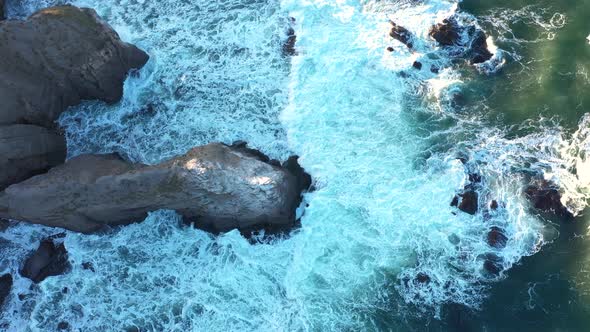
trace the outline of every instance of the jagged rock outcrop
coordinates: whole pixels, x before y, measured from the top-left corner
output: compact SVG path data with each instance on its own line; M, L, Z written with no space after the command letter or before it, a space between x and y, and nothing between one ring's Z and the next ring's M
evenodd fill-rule
M399 41L410 49L414 48L413 47L413 36L411 32L407 29L404 27L399 25L392 21L389 22L392 26L392 27L390 31L390 36L395 39Z
M33 282L38 283L50 276L55 276L63 274L71 268L68 259L68 255L65 247L63 243L55 243L53 238L47 238L42 240L38 248L25 260L24 265L20 272L21 276L31 279Z
M121 100L124 79L130 69L142 67L148 61L148 55L133 45L122 42L116 32L99 18L94 10L69 6L59 6L42 10L32 15L25 21L10 20L0 22L0 71L3 75L0 84L0 124L34 124L48 128L53 126L56 119L67 107L78 104L81 100L96 99L111 103Z
M240 149L216 143L192 149L184 155L153 166L129 163L115 155L85 155L76 157L44 174L11 186L0 194L0 217L21 220L83 232L96 231L107 225L120 225L143 220L149 211L164 209L175 210L185 217L193 219L197 227L220 232L236 228L240 229L271 226L289 226L295 223L295 211L301 199L298 178L285 168L262 161L257 157Z
M462 27L453 16L435 25L429 30L429 36L438 42L441 46L446 47L457 46L465 49L463 56L468 60L470 64L475 64L482 63L492 58L493 54L489 51L487 43L487 37L484 31L474 26ZM469 40L469 42L464 41L462 35L466 35Z
M13 183L17 183L38 174L44 173L50 168L63 163L66 157L66 142L63 136L52 131L38 126L30 125L10 125L6 126L0 126L0 191Z
M558 217L566 221L573 220L574 216L561 201L561 194L558 187L555 184L545 180L534 180L525 190L525 195L532 204L535 209L545 212L554 214Z
M461 36L460 34L461 28L458 24L454 18L448 18L437 24L432 27L429 32L429 36L436 40L440 45L444 46L448 46L459 45L461 41Z

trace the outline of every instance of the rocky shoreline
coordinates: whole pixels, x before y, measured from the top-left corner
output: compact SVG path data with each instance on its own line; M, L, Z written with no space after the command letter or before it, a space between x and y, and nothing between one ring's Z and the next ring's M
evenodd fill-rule
M142 68L149 59L147 53L133 45L123 42L115 31L97 16L95 10L70 6L59 6L41 10L24 21L10 20L0 22L0 68L3 77L0 83L0 172L0 218L34 223L88 233L144 220L149 212L164 209L175 210L194 226L213 233L227 232L238 228L244 235L259 230L290 230L297 224L296 211L302 201L302 193L311 187L311 178L299 165L295 155L282 164L247 146L246 141L230 145L215 143L193 148L185 154L155 165L146 165L129 162L116 155L81 155L66 161L66 140L55 122L61 113L84 100L100 100L107 103L117 103L123 95L123 84L130 71ZM49 276L61 274L69 269L66 247L58 238L43 239L38 248L27 258L19 273L37 283ZM0 276L0 305L10 293L13 279L11 273ZM285 52L293 56L295 36L291 29ZM0 8L4 9L4 1L0 1Z

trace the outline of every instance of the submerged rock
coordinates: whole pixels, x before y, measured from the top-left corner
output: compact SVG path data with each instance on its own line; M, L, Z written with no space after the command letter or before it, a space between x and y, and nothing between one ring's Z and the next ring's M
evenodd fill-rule
M7 273L8 274L1 275L0 278L0 311L2 307L11 290L13 282L13 279L11 274Z
M462 211L467 213L473 215L477 212L478 208L478 193L474 190L468 190L460 194L461 198L461 200L458 206L458 208Z
M491 210L497 210L499 206L497 201L496 200L492 200L489 207L490 207Z
M105 226L126 224L143 220L148 212L163 209L175 210L187 218L193 218L197 227L220 232L246 228L272 226L287 226L295 224L295 211L300 202L301 190L297 177L284 168L267 163L238 148L215 143L192 149L184 155L152 166L127 162L114 155L85 155L74 158L42 175L37 176L8 188L0 194L0 217L22 220L54 227L60 227L81 232L90 232L98 230Z
M536 180L525 189L525 195L532 203L533 207L541 211L555 214L558 217L566 220L570 220L574 218L574 216L563 204L561 200L561 193L556 185L546 180Z
M38 283L50 276L55 276L60 275L69 270L70 266L67 252L63 243L57 244L57 246L51 238L42 240L37 250L30 255L26 260L23 267L20 272L21 276L31 279L33 282Z
M409 48L413 48L413 43L412 41L413 37L410 31L407 29L399 25L392 21L389 22L392 26L390 33L390 36L395 39L399 41L405 45Z
M0 124L34 124L49 128L53 126L58 116L70 106L75 105L86 99L97 99L110 103L117 102L122 97L124 81L130 69L142 67L148 61L148 55L133 45L121 41L117 33L99 18L94 10L69 6L60 6L41 10L32 15L26 21L8 20L0 23L0 71L2 75L0 82Z
M44 128L32 125L11 125L7 126L0 126L0 191L12 184L17 183L38 174L44 173L50 168L58 165L64 162L66 157L66 143L65 138L61 135Z
M498 227L493 226L489 231L487 235L487 242L490 246L501 249L505 247L507 243L508 239L504 232L504 230Z
M295 32L295 31L292 26L295 22L295 18L291 17L289 18L290 24L290 25L288 29L287 30L287 38L284 43L283 46L283 54L287 56L293 56L297 54L295 46L297 38Z
M485 254L484 257L483 267L484 269L489 275L494 276L498 276L503 269L503 262L502 258L495 254Z

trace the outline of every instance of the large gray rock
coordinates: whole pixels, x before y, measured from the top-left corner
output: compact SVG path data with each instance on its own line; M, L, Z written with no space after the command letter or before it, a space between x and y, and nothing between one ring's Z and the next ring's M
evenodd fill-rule
M129 163L114 155L85 155L74 158L44 174L11 186L0 194L0 217L21 220L83 232L97 231L106 225L119 225L143 220L149 211L161 209L172 209L195 221L197 227L220 232L237 228L241 230L270 227L287 227L295 223L295 211L300 201L300 193L297 178L285 168L262 161L259 157L242 149L215 143L193 149L184 155L153 166Z
M69 6L60 6L44 9L34 14L25 21L7 20L0 23L0 124L24 123L50 127L56 119L67 107L78 104L81 100L98 99L111 103L118 101L122 97L123 83L129 70L142 67L148 61L148 55L133 45L121 41L117 33L99 18L94 10Z
M32 176L46 172L50 168L63 163L66 157L66 143L64 137L47 129L32 125L10 125L8 126L0 126L0 190L1 190L12 184L25 180Z

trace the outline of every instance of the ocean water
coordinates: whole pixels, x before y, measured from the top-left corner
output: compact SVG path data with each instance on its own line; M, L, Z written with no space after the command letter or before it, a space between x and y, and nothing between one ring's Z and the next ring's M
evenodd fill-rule
M590 194L590 119L585 110L585 37L576 41L576 60L564 60L562 34L584 17L569 4L493 2L438 0L419 1L335 0L228 0L224 1L74 0L73 5L93 7L126 39L150 53L150 63L126 81L124 99L114 106L92 101L67 111L58 121L67 133L69 154L118 152L137 162L156 163L208 142L244 140L276 159L298 154L302 165L313 176L317 190L306 195L301 227L288 237L252 245L236 231L217 236L183 226L174 211L155 211L145 221L98 235L82 235L68 232L64 240L73 269L68 274L49 278L36 287L15 272L16 282L0 326L9 331L52 331L64 320L75 330L92 331L356 331L553 330L583 331L590 309L585 234L588 220L584 216ZM489 33L493 60L475 67L457 64L427 36L430 26L455 13L465 25L478 25ZM568 226L531 212L522 192L533 171L561 185L564 202L579 222ZM0 245L6 257L0 269L15 271L40 238L61 230L16 223L0 235ZM478 214L469 215L449 206L454 195L470 182L469 174L480 174ZM391 19L416 34L414 53L388 36ZM8 1L11 17L22 17L39 8L59 2ZM492 226L503 228L509 240L502 250L487 245L487 233ZM297 56L287 57L280 51L290 25L297 34ZM483 268L486 260L493 260L501 271L497 276ZM491 212L487 207L492 200L500 202L500 209ZM415 60L423 63L423 70L411 68ZM95 271L81 267L90 261Z

